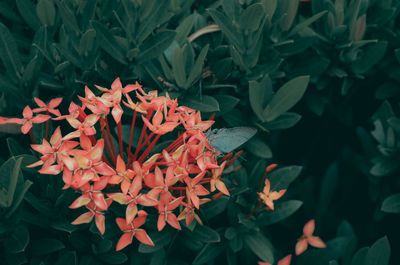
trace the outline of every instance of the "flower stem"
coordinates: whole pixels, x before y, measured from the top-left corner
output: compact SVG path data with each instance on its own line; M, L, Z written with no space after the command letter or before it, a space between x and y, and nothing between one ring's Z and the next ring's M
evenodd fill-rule
M262 203L260 200L258 203L252 210L248 215L247 217L248 219L252 217L257 210L261 207Z
M151 143L139 158L138 160L140 164L141 163L143 162L143 161L150 152L158 140L161 136L162 135L157 135Z
M46 122L46 130L45 139L47 140L48 139L49 129L49 123L50 119L49 118ZM47 116L49 113L49 111L47 111Z
M137 144L137 145L132 161L136 160L139 150L140 152L141 146L140 148L141 144L141 143L143 139L144 134L147 128L146 124L143 124L143 127L140 135L139 140ZM146 118L149 119L149 118L152 114L153 111L149 111L151 112L148 112Z
M30 139L32 144L36 144L33 131L33 128L31 128L29 132Z
M122 121L118 122L117 126L118 134L119 146L121 158L123 159L123 150L122 135L122 129L121 122Z
M111 149L113 153L114 158L116 158L116 153L113 143L111 135L109 126L108 122L107 117L105 117L105 121L107 133L110 145L111 145Z
M131 155L131 151L132 141L134 129L137 113L136 109L134 112L134 113L131 126L129 139L128 154L128 161L127 159L128 163L129 163Z
M100 125L101 130L104 140L107 150L114 164L115 164L116 160L115 157L114 157L109 145L104 129L104 126ZM103 122L104 122L104 120L100 121Z

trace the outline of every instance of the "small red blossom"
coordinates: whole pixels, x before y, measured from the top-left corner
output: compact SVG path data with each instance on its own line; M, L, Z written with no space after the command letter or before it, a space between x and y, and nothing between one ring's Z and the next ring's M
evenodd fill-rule
M320 237L314 236L313 235L315 228L315 220L313 219L306 223L303 229L303 235L299 238L295 248L296 255L299 255L306 251L308 247L308 244L317 248L325 248L326 244L324 243Z
M35 97L34 100L39 107L39 108L32 109L34 113L39 112L44 112L51 113L58 117L61 116L60 110L54 109L59 106L63 99L61 98L57 98L53 99L46 105L43 101L38 98Z

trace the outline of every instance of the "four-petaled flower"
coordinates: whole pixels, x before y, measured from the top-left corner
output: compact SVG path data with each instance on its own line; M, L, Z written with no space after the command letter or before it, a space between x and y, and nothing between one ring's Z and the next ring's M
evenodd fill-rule
M116 218L116 222L121 231L125 232L124 233L119 240L117 244L116 249L118 251L122 249L131 244L134 237L141 242L148 245L154 246L154 244L144 229L138 228L144 224L147 216L147 212L140 210L137 215L139 216L132 221L128 223L125 219L121 218Z
M270 181L267 179L265 179L265 186L263 190L263 192L259 192L258 195L261 200L270 208L268 209L274 210L274 205L273 201L277 200L283 196L287 189L281 190L279 192L275 191L270 192Z
M0 124L14 123L15 124L22 124L21 131L23 134L27 134L31 129L33 124L36 123L34 124L42 123L50 119L49 115L38 114L37 116L33 117L33 113L32 109L28 106L26 106L23 111L23 119L17 118L7 118L0 120Z
M43 101L38 98L35 97L34 100L39 107L39 108L32 109L34 113L39 112L44 112L51 113L58 117L62 115L61 114L59 110L54 108L60 106L58 105L62 102L62 98L57 98L53 99L46 105Z
M308 244L317 248L325 248L326 244L323 242L321 238L317 236L313 236L313 235L315 228L315 223L314 218L306 223L303 229L303 235L299 238L295 248L296 255L299 255L306 251Z

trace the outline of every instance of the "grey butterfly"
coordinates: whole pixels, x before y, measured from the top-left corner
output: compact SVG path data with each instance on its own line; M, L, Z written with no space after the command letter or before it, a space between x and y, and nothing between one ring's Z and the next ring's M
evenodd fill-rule
M229 128L215 129L208 131L206 136L209 144L214 148L223 153L229 153L243 144L256 134L257 129L249 127L235 127L233 128Z

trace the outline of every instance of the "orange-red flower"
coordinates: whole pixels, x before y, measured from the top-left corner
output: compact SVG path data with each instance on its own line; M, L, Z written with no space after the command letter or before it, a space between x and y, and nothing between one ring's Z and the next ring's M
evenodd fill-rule
M51 113L58 117L59 116L61 116L60 110L54 109L59 106L63 99L61 98L57 98L53 99L46 105L43 101L38 98L34 97L34 100L39 107L39 108L32 109L34 113L39 112L44 112Z
M177 218L173 213L172 211L180 205L184 197L180 197L172 200L168 202L169 198L163 197L158 205L159 216L158 220L157 225L158 230L161 231L165 226L166 222L176 229L181 230L181 227Z
M17 118L4 118L0 120L0 124L14 123L15 124L22 124L21 131L24 134L26 134L31 130L33 123L42 123L50 119L49 115L38 114L37 116L33 117L33 113L32 109L28 106L26 106L23 111L23 119Z
M265 186L263 190L263 192L259 192L258 195L261 200L270 208L268 209L274 210L274 205L273 201L277 200L283 196L286 191L286 189L278 192L276 191L270 191L270 181L267 179L265 179Z
M116 218L116 222L120 229L124 233L119 240L117 244L116 249L118 251L122 249L131 244L134 237L144 244L154 246L154 244L144 229L139 229L145 222L147 215L145 211L142 210L138 212L138 217L131 222L127 223L125 219L120 218Z
M313 235L315 228L315 223L314 218L306 223L303 229L303 234L299 239L296 245L295 249L296 255L299 255L303 253L307 248L309 243L312 246L319 248L325 248L326 244L324 243L320 237L314 236Z

